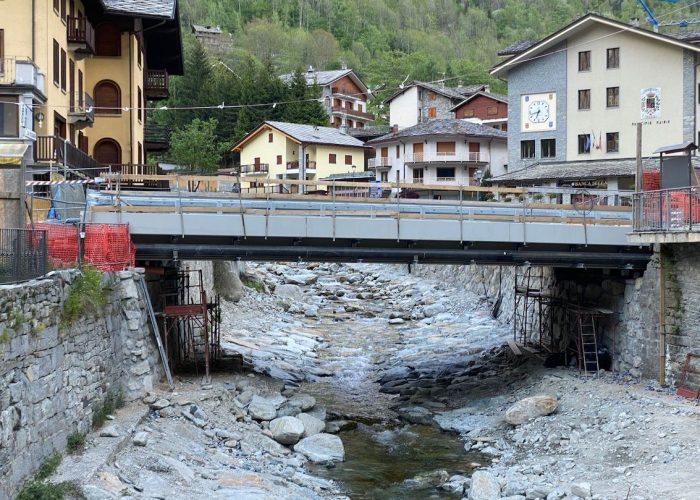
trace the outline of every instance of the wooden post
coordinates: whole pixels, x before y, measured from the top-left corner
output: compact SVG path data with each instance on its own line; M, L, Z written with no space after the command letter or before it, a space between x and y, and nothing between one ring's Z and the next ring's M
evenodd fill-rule
M664 247L663 244L659 244L659 337L658 341L659 345L658 352L659 359L658 374L659 385L663 386L666 384L665 377L665 341L666 319L665 315L666 311L666 288Z

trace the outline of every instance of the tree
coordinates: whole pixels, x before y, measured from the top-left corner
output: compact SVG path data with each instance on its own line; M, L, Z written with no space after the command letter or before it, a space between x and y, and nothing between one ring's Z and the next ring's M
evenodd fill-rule
M198 172L211 173L215 171L219 165L225 146L218 142L216 136L216 131L218 123L216 119L210 119L205 121L195 118L192 122L183 128L173 132L170 139L170 156L178 165Z
M291 101L284 105L281 118L283 121L295 123L302 123L314 125L327 125L328 121L328 115L319 101L321 93L320 88L316 85L312 86L308 86L303 72L299 68L294 74L291 82L286 90L287 95L285 101Z

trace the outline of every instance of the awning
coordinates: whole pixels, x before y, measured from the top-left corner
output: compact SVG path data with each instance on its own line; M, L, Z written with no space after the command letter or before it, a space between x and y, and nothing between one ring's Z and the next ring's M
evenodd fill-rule
M21 165L23 157L28 147L28 144L18 143L0 143L0 165Z

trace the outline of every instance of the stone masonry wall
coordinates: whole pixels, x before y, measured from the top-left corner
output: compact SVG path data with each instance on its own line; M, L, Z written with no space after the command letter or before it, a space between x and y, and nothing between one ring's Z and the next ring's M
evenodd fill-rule
M69 326L59 327L63 303L70 287L77 277L77 270L50 273L47 278L22 284L0 286L0 498L11 498L23 481L31 476L46 457L56 450L65 450L67 436L73 432L85 432L91 427L93 411L102 404L107 396L120 393L127 402L141 397L151 389L162 373L158 352L149 327L145 305L134 280L142 279L142 273L131 271L103 275L103 283L109 288L108 304L96 315L84 314Z

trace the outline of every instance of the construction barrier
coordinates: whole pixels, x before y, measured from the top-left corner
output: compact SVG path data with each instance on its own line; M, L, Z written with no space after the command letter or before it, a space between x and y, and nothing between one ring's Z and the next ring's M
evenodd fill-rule
M118 271L135 265L136 246L131 242L128 224L85 224L84 228L83 253L83 263L91 265L103 271ZM28 229L46 230L47 234L49 263L53 269L75 267L79 261L80 235L78 226L70 224L44 222L28 225Z
M655 191L660 189L660 171L656 170L649 170L643 172L643 191Z

